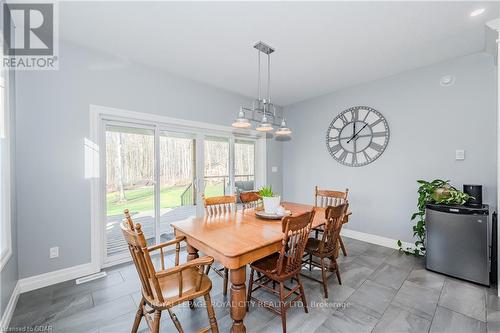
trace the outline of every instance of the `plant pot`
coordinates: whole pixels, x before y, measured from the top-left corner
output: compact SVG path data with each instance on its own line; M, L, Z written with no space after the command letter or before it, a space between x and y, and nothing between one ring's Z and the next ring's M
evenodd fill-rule
M276 196L272 197L262 197L264 208L265 213L272 214L276 214L276 213L281 201L281 197L280 196Z

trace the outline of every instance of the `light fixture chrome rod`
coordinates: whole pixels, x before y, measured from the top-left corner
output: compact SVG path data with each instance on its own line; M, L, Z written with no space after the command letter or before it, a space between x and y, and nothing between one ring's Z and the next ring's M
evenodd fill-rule
M268 71L267 90L267 102L270 103L271 103L270 94L270 56L269 54L267 55L268 59L267 69Z
M256 51L258 52L258 99L260 102L261 98L261 59L261 52L260 50Z

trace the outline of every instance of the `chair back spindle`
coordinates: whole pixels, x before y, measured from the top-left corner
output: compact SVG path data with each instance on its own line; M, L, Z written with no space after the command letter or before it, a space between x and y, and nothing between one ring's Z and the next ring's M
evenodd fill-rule
M315 206L318 207L338 206L347 202L348 194L349 190L346 188L345 192L330 190L325 190L319 189L317 185L315 188Z
M334 253L339 243L340 232L343 224L343 221L348 209L348 205L349 204L345 203L337 206L327 206L325 213L325 226L319 246L319 252L325 254L329 255Z
M235 212L236 208L236 195L223 196L211 197L205 197L204 195L202 196L205 209L206 216L210 217L219 215L223 215L228 213Z
M283 218L282 223L283 238L282 243L282 247L279 255L276 274L288 276L295 276L300 271L302 264L302 258L311 227L315 212L314 210L297 216L288 216Z

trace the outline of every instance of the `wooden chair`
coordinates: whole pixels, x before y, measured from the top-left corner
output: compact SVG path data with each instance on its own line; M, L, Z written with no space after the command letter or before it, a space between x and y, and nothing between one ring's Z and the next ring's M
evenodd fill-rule
M184 241L184 237L178 237L171 241L148 247L140 223L134 224L128 210L124 210L126 219L121 224L121 228L140 278L142 289L142 297L132 329L132 333L137 332L141 321L144 316L152 333L159 333L161 314L163 310L167 310L178 332L183 332L182 326L176 316L171 310L175 306L187 301L191 302L198 297L204 297L209 318L210 326L197 332L213 332L218 333L218 327L211 301L210 292L212 285L211 280L203 272L205 266L210 266L213 262L213 258L207 256L195 259L183 264L179 264L180 243ZM163 252L163 248L173 245L176 247L175 264L173 268L165 269ZM161 270L156 270L151 259L151 253L158 250L160 251ZM154 313L153 319L150 317Z
M214 216L221 215L228 213L235 212L236 208L236 203L237 199L235 195L222 196L210 197L206 197L202 195L203 202L205 209L205 214L210 217Z
M306 245L305 250L306 253L304 257L309 259L303 262L309 264L309 271L311 271L312 266L319 267L322 272L322 280L318 280L310 276L302 275L317 282L322 283L324 291L325 298L328 298L328 292L327 279L334 274L327 275L327 268L324 260L328 257L331 261L330 266L330 271L335 271L339 284L341 284L341 278L336 259L336 255L339 244L340 233L343 223L344 218L348 208L348 204L347 203L337 206L327 206L325 213L325 218L326 222L324 228L321 239L315 238L309 238ZM319 263L313 261L313 256L320 259Z
M315 185L315 207L322 207L324 208L328 206L337 206L346 203L348 199L348 194L349 190L346 188L345 192L330 190L321 190ZM347 252L345 246L341 237L339 235L339 240L340 246L344 256L347 256ZM319 233L323 231L323 227L321 226L313 229L315 232L315 237L317 238L319 237ZM342 223L347 223L347 217Z
M207 217L211 217L221 215L228 213L235 212L236 210L236 204L237 198L233 195L225 196L209 197L205 197L203 194L202 197L205 209L205 213ZM227 292L229 276L228 269L224 267L220 266L221 267L214 267L213 269L216 274L223 278L223 295L226 296ZM210 265L206 270L205 274L209 275Z
M265 307L271 311L281 315L283 332L286 332L286 312L289 307L300 298L306 313L308 313L307 304L303 286L300 279L300 273L305 246L310 232L315 212L314 210L295 217L291 216L284 217L282 220L282 228L283 234L281 251L252 263L248 291L247 302L254 300L260 305ZM261 288L279 296L280 302L280 306L279 310L268 303L264 302L251 295L252 293ZM285 286L284 282L290 279L297 282L293 288ZM254 281L254 274L256 270L260 275ZM279 290L274 289L277 282L279 285ZM272 282L272 287L268 286L268 282ZM286 302L291 296L296 296L287 302ZM286 289L289 293L284 293ZM258 285L254 288L254 284Z
M250 191L248 192L244 192L240 193L240 200L242 204L243 208L243 210L250 209L257 209L262 207L263 205L262 197L260 196L258 192L254 191Z

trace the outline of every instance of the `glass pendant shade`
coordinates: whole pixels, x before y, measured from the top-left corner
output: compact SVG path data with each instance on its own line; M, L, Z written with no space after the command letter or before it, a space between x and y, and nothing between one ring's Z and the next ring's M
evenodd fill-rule
M262 119L262 121L256 129L258 131L265 132L272 131L273 129L272 124L268 122L267 117L264 115Z
M276 132L274 133L277 135L290 135L292 133L291 129L287 127L286 122L287 121L283 120L280 126Z
M250 121L246 118L245 117L243 110L240 110L237 118L232 124L233 127L238 128L250 128L251 126L251 125Z

